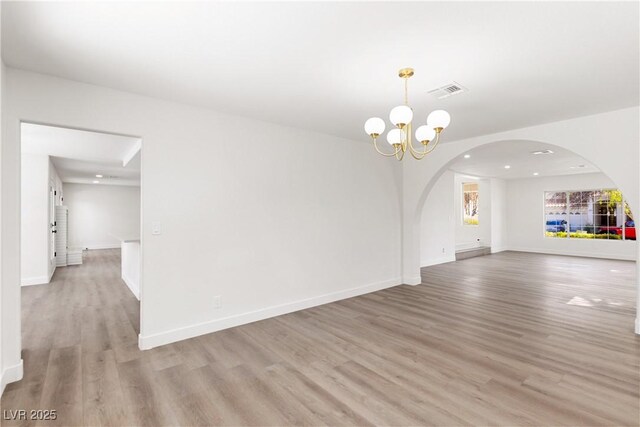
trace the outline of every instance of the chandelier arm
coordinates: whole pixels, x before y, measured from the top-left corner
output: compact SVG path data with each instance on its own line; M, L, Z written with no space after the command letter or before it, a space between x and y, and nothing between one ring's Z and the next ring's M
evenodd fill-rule
M403 159L405 152L406 151L398 150L395 156L398 161L401 161Z
M409 148L412 152L412 154L415 158L419 160L423 158L428 154L432 152L435 149L439 142L440 136L440 132L436 132L436 138L432 143L428 143L423 151L418 151L414 149L413 148L411 144ZM422 156L418 159L415 155Z
M389 157L395 156L398 152L400 150L396 149L394 153L385 153L380 150L377 145L377 138L373 138L375 148L378 153L384 156Z
M427 153L418 153L413 150L410 150L410 152L413 158L417 160L421 160L425 157Z
M440 135L441 132L437 132L435 141L433 143L431 147L428 147L428 145L427 145L428 149L426 150L425 151L425 155L428 154L434 150L438 144L439 143Z
M419 151L414 148L412 143L410 143L408 144L412 155L417 159L416 155L417 156L423 156L420 158L424 157L425 154L427 154L426 147L424 151Z

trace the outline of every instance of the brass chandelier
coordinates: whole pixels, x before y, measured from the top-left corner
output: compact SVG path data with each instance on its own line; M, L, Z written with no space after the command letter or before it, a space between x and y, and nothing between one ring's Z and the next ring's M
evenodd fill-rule
M414 75L414 70L410 68L401 68L399 72L399 77L404 80L404 105L397 106L391 110L389 117L391 122L395 127L387 133L387 140L394 151L390 153L386 153L380 150L377 144L377 139L385 130L385 121L378 117L369 118L364 125L365 131L372 139L376 151L382 155L389 157L394 156L401 161L408 150L415 159L420 160L435 149L439 141L441 132L450 124L450 114L443 110L432 111L427 118L427 124L417 128L415 132L415 138L422 144L422 148L418 150L412 145L412 127L413 111L408 105L407 84L410 77Z

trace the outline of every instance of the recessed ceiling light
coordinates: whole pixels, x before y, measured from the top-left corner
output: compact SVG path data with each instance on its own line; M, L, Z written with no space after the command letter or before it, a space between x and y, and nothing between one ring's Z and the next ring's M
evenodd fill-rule
M587 166L583 164L580 165L574 166L569 167L571 168L569 169L575 169L584 168Z
M98 174L94 176L96 176L96 178L103 178L103 175L99 174Z
M464 157L466 159L470 158L471 157L470 154L465 154Z
M534 172L533 174L534 176L538 176L540 174L538 172Z
M509 165L505 165L504 167L505 169L509 169L512 167Z
M531 154L536 155L547 154L551 154L555 153L551 150L547 149L548 150L544 150L532 151Z
M94 184L98 184L100 182L96 180L93 181Z

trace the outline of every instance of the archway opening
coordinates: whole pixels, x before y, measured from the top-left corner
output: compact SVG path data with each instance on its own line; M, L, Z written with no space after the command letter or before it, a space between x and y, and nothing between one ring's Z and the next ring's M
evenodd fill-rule
M618 327L631 328L639 296L637 285L637 242L633 203L627 200L623 185L619 185L593 162L563 147L537 141L512 140L484 143L467 150L458 150L444 166L428 181L416 212L416 222L419 226L421 279L425 284L461 286L466 294L478 296L500 289L492 297L497 301L512 291L511 285L519 286L520 297L528 298L530 288L533 301L524 302L530 307L552 303L555 310L576 310L568 307L586 307L615 312L625 319ZM466 265L467 272L460 276L460 269L454 265ZM459 256L467 251L476 252L471 256ZM576 319L587 312L576 312Z
M508 249L522 251L627 260L636 260L635 223L632 209L620 187L595 165L577 154L559 146L536 141L497 141L460 153L444 166L437 177L432 179L419 212L420 234L420 266L424 267L463 258L468 251L478 254L497 253Z

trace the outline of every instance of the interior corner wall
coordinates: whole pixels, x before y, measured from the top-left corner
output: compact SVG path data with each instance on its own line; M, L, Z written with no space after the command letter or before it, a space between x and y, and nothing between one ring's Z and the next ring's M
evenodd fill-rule
M62 181L50 157L48 159L48 184L47 193L49 190L49 186L54 189L53 202L55 206L59 206L62 204L63 196L63 186ZM53 262L49 260L49 256L47 256L48 270L48 278L47 283L50 282L56 268L56 263L54 258ZM52 212L49 208L49 202L47 198L47 206L48 224L54 224L56 220L55 215L55 211ZM51 230L47 229L47 254L49 254L56 249L51 247L55 244L50 237L49 231Z
M20 153L19 146L7 144L8 140L17 140L7 125L7 108L8 102L7 89L9 85L7 79L8 70L2 60L1 48L2 44L0 39L0 192L1 196L0 211L0 366L0 396L4 391L6 384L20 380L23 376L23 365L21 355L20 314L20 257L19 226L15 219L19 217L19 193ZM2 2L0 2L0 23L1 19ZM7 158L11 158L11 163L7 163ZM7 176L13 177L8 181Z
M6 335L4 329L5 323L3 317L3 293L4 283L2 273L2 261L3 256L2 243L2 227L1 225L3 220L2 215L2 197L0 197L0 397L2 396L6 383L4 376L5 369L3 353L5 347L3 342ZM0 147L2 146L4 141L3 134L3 99L5 91L5 67L2 58L2 49L1 30L0 33ZM1 190L2 188L2 157L1 148L0 148L0 194L2 194ZM0 2L0 24L2 21L2 2Z
M491 246L491 185L489 179L473 179L463 174L455 173L454 182L454 198L455 228L455 248L457 251L481 246ZM479 225L465 225L463 219L463 183L467 182L477 182L479 195L478 210Z
M54 202L57 207L63 204L62 202L64 197L63 183L55 166L51 160L51 157L49 157L49 182L53 185L55 192L55 198Z
M508 246L507 207L507 184L505 180L492 177L489 181L490 185L491 199L491 207L490 211L491 215L491 226L490 230L491 236L491 252L496 253L506 250Z
M19 248L18 218L19 136L19 119L64 126L142 137L141 308L141 348L147 348L400 284L401 280L402 166L378 155L368 143L273 124L100 87L8 68L5 123L8 128L3 142L2 171L5 218L2 239L8 251ZM20 274L5 255L3 277L17 284ZM12 304L18 304L20 293L9 284ZM162 233L154 236L151 225L158 222ZM215 306L219 295L221 307Z
M510 250L556 254L629 260L635 260L637 247L636 241L628 241L589 239L569 239L549 238L545 236L544 203L544 191L573 191L614 188L617 186L606 175L599 173L572 175L547 177L539 177L530 179L508 180L507 185L507 195L508 205L507 212L508 246Z
M49 221L48 196L49 174L49 156L41 154L21 154L21 232L20 236L21 246L20 281L22 285L32 285L49 283L49 231L48 227Z
M122 240L135 239L140 239L140 187L133 186L99 185L66 183L63 188L65 197L64 205L68 206L68 246L90 249L120 248Z
M446 170L438 179L429 193L422 211L420 234L421 251L420 256L422 267L448 262L455 260L454 192L454 173Z

